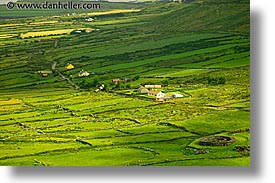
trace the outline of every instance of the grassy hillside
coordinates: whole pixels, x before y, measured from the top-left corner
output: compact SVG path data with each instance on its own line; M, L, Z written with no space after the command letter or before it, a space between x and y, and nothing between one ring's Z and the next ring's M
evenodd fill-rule
M12 13L2 12L0 22L0 111L0 165L61 166L115 165L148 166L169 165L198 166L202 165L217 166L250 166L250 49L249 26L249 3L245 1L224 1L206 0L183 3L164 3L147 5L139 8L114 8L100 12L87 12L69 16L62 12L54 12L40 16L18 18L6 18ZM138 91L140 85L161 85L160 89L165 95L164 101L157 101L155 97ZM201 143L202 138L209 137L220 139L231 139L232 143L224 145L206 145ZM89 72L89 76L80 76L81 70ZM66 69L65 66L70 63L74 65L74 69ZM172 98L173 94L182 94L181 98ZM104 90L96 90L104 83ZM124 5L132 7L132 3ZM117 84L112 79L119 80ZM93 21L86 21L91 17ZM49 73L43 76L43 72ZM26 14L21 12L22 17Z
M240 1L230 0L225 2L215 1L209 1L205 0L205 1L196 2L192 3L174 3L166 4L161 7L162 15L154 18L150 21L148 25L153 31L158 30L167 33L171 34L175 32L199 32L203 31L224 32L232 32L248 34L250 29L249 26L250 21L249 14L250 7L249 6L249 1L244 0ZM150 12L154 11L151 7L144 10L145 11ZM155 11L160 9L157 7Z

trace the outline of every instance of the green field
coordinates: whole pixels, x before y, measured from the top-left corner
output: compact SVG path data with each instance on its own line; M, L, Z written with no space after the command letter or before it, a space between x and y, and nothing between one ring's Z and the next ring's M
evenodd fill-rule
M117 3L100 2L104 8L94 11L77 11L75 15L67 16L68 12L59 10L38 12L34 10L30 11L10 11L0 5L0 165L15 166L250 166L250 50L249 19L249 0L235 1L204 0L179 3L173 2ZM158 102L155 97L138 91L141 85L161 85L160 91L165 94L165 98ZM224 136L232 138L234 143L226 145L202 145L201 139L209 136L218 138ZM89 76L80 76L81 70L87 71ZM181 94L182 98L172 98L173 94ZM64 68L70 63L74 65L73 69ZM93 21L86 21L87 18L93 18ZM113 79L120 79L117 84ZM99 90L103 83L104 88Z

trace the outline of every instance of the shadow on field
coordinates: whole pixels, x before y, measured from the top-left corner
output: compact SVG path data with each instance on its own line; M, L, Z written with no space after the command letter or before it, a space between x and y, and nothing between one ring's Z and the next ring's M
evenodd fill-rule
M260 12L251 11L251 16L251 166L249 167L16 167L12 168L11 173L12 176L17 179L33 179L40 180L47 179L62 180L64 177L67 181L74 178L79 179L97 179L106 178L112 181L113 178L126 178L133 177L151 180L160 179L165 177L174 179L191 178L199 179L203 181L206 178L215 178L224 177L236 179L239 178L255 178L261 176L262 172L262 143L262 138L261 136L262 132L261 123L263 106L261 100L262 88L262 75L264 71L262 69L261 62L262 54L261 56L262 41L261 37L262 17Z

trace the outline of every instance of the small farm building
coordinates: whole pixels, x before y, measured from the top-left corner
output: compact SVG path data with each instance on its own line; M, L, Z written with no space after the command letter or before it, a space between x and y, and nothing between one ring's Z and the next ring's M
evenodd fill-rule
M72 64L67 64L65 67L67 70L74 69L74 65Z
M93 29L89 28L88 28L84 31L87 33L89 33L93 31Z
M138 89L139 94L140 93L149 93L149 90L146 88L142 86Z
M121 80L118 78L114 79L111 81L115 84L118 84Z
M86 71L82 70L79 72L79 77L85 77L90 75L90 73Z
M156 89L157 88L161 88L161 85L145 85L145 88Z
M38 72L41 76L46 77L54 72L45 70L43 71L38 71Z
M86 18L85 21L90 22L94 21L94 19L92 18Z
M184 96L181 94L173 94L172 97L175 98L182 98Z

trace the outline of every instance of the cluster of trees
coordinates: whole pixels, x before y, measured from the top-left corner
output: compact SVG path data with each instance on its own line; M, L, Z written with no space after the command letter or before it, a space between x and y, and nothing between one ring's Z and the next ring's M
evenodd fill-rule
M107 84L104 83L104 91L114 90L127 89L131 89L131 85L128 83L120 82L116 84L113 83ZM100 82L98 78L94 78L93 80L89 81L85 80L85 79L78 83L79 86L84 89L96 88L102 85L103 83ZM139 79L139 76L136 76L132 78L131 81L134 81Z
M85 89L89 89L94 88L94 89L98 88L103 84L104 84L104 88L103 91L116 90L131 89L131 84L127 82L134 81L135 81L139 79L140 77L141 76L138 75L122 80L116 84L110 81L110 83L103 83L99 81L106 80L109 78L102 78L104 77L97 78L99 77L94 77L92 80L84 78L79 82L78 83L79 87Z
M112 88L112 90L128 89L131 89L131 85L128 83L129 84L125 84L118 82L120 83L115 84Z
M83 88L88 89L89 88L93 88L99 86L100 83L98 79L96 78L95 78L90 82L85 81L87 80L82 80L79 84L80 87Z

